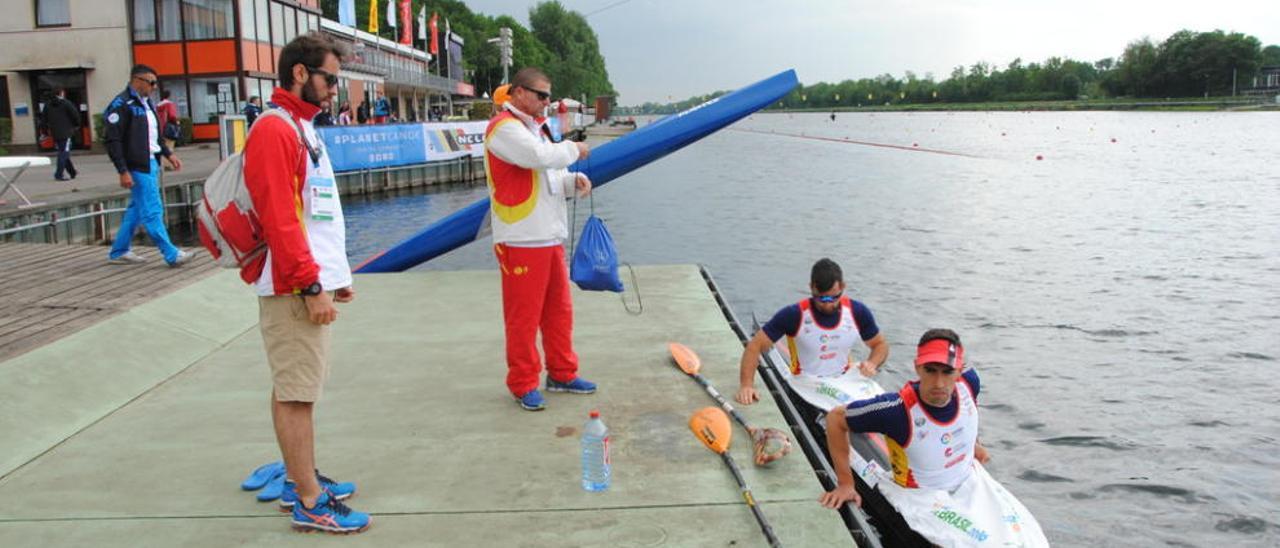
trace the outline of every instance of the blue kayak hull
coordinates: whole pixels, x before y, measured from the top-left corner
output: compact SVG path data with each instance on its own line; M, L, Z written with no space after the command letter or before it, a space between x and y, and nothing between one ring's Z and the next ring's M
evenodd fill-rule
M799 84L794 70L788 70L769 78L658 121L594 149L589 157L570 166L570 171L587 173L594 187L598 187L699 140L782 98ZM356 268L357 273L401 272L467 244L484 235L489 226L489 198L484 198L436 222L392 247L368 259Z

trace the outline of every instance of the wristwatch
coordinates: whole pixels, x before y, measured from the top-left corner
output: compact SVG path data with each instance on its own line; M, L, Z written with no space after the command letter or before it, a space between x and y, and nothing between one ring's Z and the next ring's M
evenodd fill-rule
M313 296L318 295L324 290L319 282L314 282L298 291L301 296Z

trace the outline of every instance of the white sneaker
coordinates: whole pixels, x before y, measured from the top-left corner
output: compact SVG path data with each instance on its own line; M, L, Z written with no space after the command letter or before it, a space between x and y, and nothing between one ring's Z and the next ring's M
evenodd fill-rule
M116 258L109 258L108 264L125 265L140 264L145 262L145 259L130 251Z
M173 262L169 263L169 267L177 267L182 265L189 261L196 255L196 251L190 252L180 250L178 255Z

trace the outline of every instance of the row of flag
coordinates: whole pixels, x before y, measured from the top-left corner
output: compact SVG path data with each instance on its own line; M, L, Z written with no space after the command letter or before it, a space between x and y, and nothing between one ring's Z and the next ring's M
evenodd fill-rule
M397 0L387 0L386 7L386 24L392 28L400 28L399 43L409 45L413 44L413 36L411 20L411 0L399 0L398 11L396 7ZM425 6L420 9L417 19L418 27L417 39L427 42L431 55L438 55L438 14L433 12L428 22ZM356 28L355 0L339 0L339 23ZM371 0L369 4L369 15L368 32L375 34L379 31L378 0ZM398 20L406 21L402 29L398 25ZM428 27L430 32L429 41L427 36Z

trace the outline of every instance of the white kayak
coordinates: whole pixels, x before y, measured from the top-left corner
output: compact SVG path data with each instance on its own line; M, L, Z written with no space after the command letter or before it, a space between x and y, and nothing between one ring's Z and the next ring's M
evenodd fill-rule
M983 547L992 546L1043 547L1049 545L1035 517L975 460L971 476L954 491L902 487L893 481L892 471L886 468L887 452L882 436L878 434L851 434L851 467L868 486L878 490L912 529L934 545L945 547ZM778 376L786 380L793 392L814 408L824 411L862 399L870 398L886 392L877 382L861 375L860 371L852 368L843 375L832 377L817 377L780 370ZM780 345L774 345L782 364L790 363L786 349Z

